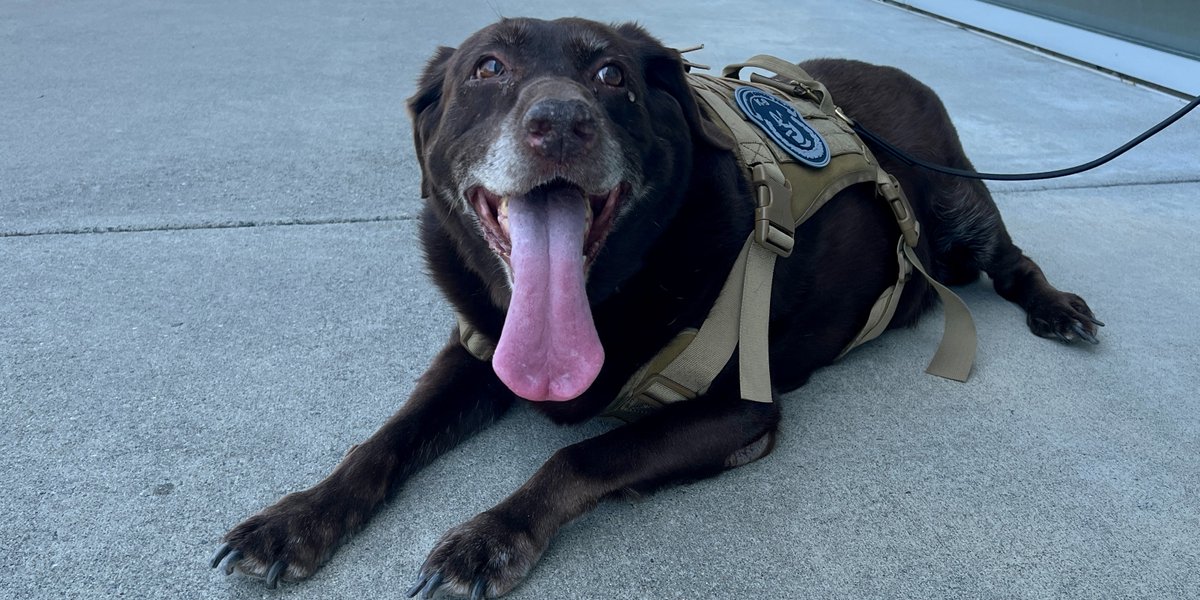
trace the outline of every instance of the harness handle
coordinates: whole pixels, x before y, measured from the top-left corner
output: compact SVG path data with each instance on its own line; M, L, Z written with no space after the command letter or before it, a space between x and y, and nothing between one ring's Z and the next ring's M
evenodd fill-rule
M726 66L722 71L722 77L740 79L740 72L746 68L757 68L774 73L778 76L790 80L785 82L775 78L764 77L757 74L751 74L750 81L773 87L793 96L806 96L819 104L822 111L832 116L836 108L833 103L831 95L823 84L813 78L798 65L769 55L756 55L744 62Z

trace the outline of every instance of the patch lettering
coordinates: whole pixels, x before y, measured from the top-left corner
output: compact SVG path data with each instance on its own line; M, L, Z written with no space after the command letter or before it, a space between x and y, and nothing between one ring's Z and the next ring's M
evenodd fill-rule
M740 109L774 141L790 155L807 165L818 168L828 165L830 158L828 146L819 133L809 125L793 106L771 94L750 86L743 86L735 90L735 100Z

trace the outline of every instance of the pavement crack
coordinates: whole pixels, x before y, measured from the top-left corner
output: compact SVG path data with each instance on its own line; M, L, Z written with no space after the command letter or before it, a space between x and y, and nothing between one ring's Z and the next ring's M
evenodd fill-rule
M233 221L167 224L94 226L10 231L0 231L0 238L46 236L153 232L271 227L309 226L414 221L418 216L387 215L375 216L338 218L237 220ZM1200 184L1200 178L1188 178L1133 182L1084 183L1077 185L1065 185L1028 187L1006 186L991 190L992 194L999 196L1070 190L1158 186L1188 184Z
M269 227L313 226L326 225L413 221L418 218L414 216L382 215L365 217L310 219L275 219L169 224L96 226L18 231L0 231L0 238L11 237L24 237L62 235L78 235L177 231Z
M1086 183L1075 185L1059 185L1030 187L1006 186L990 190L994 194L1022 194L1027 193L1050 192L1062 190L1103 189L1130 187L1162 186L1184 184L1195 184L1200 183L1200 178L1192 178L1188 179L1172 179L1156 181L1127 182Z

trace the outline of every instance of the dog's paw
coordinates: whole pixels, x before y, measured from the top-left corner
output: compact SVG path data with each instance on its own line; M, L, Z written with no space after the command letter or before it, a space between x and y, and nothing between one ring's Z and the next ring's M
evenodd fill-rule
M408 597L431 598L440 589L451 594L476 600L501 596L517 585L537 562L548 544L548 540L541 540L530 531L522 529L490 512L484 512L447 532L434 547L421 569L417 583L408 591Z
M236 570L249 576L263 578L269 588L275 588L279 580L293 581L307 578L327 559L346 532L342 526L331 519L336 512L313 501L310 491L287 495L278 502L233 528L223 539L225 543L221 546L211 560L210 565L214 569L223 564L226 576Z
M1065 292L1056 292L1030 308L1027 314L1027 323L1033 333L1042 337L1059 340L1066 343L1082 340L1094 344L1100 343L1097 337L1098 327L1103 327L1104 323L1096 319L1086 302L1077 295Z

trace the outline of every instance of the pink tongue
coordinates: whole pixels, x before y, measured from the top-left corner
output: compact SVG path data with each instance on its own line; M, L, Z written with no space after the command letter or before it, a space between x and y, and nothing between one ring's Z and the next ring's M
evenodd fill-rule
M585 231L585 199L580 191L563 188L509 199L508 219L512 248L510 256L514 280L512 298L493 360L493 368L503 383L520 397L535 401L561 401L576 398L591 385L603 364L604 352L595 329L585 288L583 247Z

